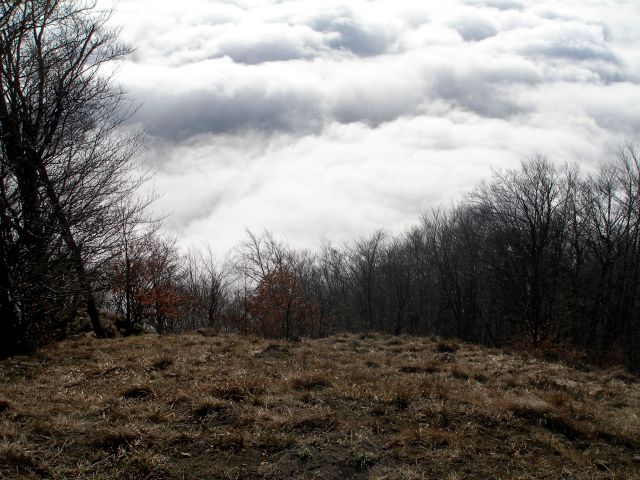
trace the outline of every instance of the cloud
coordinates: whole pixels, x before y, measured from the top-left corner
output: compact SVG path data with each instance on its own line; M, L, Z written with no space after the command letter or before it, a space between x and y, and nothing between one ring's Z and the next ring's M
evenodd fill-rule
M167 225L187 244L207 240L224 250L243 237L244 227L279 231L297 245L312 246L321 236L342 241L381 227L399 230L418 217L420 210L456 199L497 166L510 166L535 153L547 154L551 159L592 165L613 154L619 144L640 138L640 114L632 106L640 103L639 10L630 2L526 2L518 0L487 0L416 2L405 0L327 0L322 2L261 0L211 2L203 0L165 1L119 0L113 22L121 23L123 38L137 47L134 55L120 67L118 79L142 105L133 121L148 131L151 145L145 160L157 168L157 190L165 194L156 208L174 212Z
M479 41L494 36L498 33L498 26L488 16L480 15L475 10L464 14L455 19L451 24L462 37L466 41Z
M329 34L330 39L328 43L333 49L343 49L360 56L370 56L383 54L394 40L394 32L386 28L384 23L367 23L360 20L349 10L328 12L311 20L311 24L315 30Z
M228 56L235 62L253 65L268 62L310 58L315 57L324 50L327 42L327 36L315 31L309 27L301 25L300 26L280 25L247 25L242 28L237 28L221 37L212 58Z

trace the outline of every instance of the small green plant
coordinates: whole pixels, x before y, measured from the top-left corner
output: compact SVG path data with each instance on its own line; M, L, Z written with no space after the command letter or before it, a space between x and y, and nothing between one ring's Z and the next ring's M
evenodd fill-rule
M354 455L354 467L358 470L364 470L372 466L376 462L372 455L367 452L359 452Z
M297 451L297 457L302 461L307 461L311 459L312 458L312 454L310 449L306 447L303 448Z

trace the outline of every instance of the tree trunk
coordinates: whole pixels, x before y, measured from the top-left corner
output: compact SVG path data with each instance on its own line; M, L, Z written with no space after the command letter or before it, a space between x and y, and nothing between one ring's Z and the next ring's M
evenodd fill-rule
M61 235L70 252L78 280L81 293L85 299L87 312L91 322L93 330L98 338L108 338L110 335L104 328L100 319L98 310L90 280L88 278L80 247L76 243L73 234L70 228L65 214L62 208L57 194L54 189L44 165L40 162L40 168L41 180L45 187L48 199L51 203L54 215L61 228Z

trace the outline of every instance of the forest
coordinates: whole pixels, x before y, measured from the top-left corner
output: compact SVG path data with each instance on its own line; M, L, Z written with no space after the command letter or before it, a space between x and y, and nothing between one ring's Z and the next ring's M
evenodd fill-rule
M270 232L247 232L247 238L222 260L207 247L183 253L176 239L164 233L161 220L153 218L140 188L148 175L138 163L145 138L126 123L137 107L109 75L109 65L132 51L118 40L118 31L108 26L109 13L100 13L91 2L53 1L2 2L0 25L0 357L28 352L65 337L80 317L86 318L97 338L146 331L168 334L206 327L220 332L288 339L325 336L338 332L371 332L452 337L493 346L513 345L589 353L592 360L623 364L632 369L640 368L640 155L632 143L622 146L595 169L559 162L534 153L516 168L497 171L453 205L425 211L413 227L394 235L381 230L339 246L326 242L317 251L297 250Z

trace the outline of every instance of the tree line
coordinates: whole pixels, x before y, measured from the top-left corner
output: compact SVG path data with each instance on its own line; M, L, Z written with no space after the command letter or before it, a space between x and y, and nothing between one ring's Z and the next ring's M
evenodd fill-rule
M324 244L315 252L292 248L270 233L251 233L221 262L208 248L181 253L175 240L163 234L159 223L150 221L145 212L148 201L139 198L138 188L144 179L134 163L143 146L140 134L125 127L132 110L124 92L112 83L109 66L130 51L116 40L118 32L108 27L108 13L99 12L93 2L58 0L1 1L0 32L0 356L29 351L58 338L65 327L85 311L98 338L118 333L105 324L104 312L118 318L120 333L146 330L169 334L207 326L218 331L294 339L300 336L320 336L339 331L382 331L397 334L434 334L490 344L564 345L593 352L593 357L618 361L635 368L640 364L640 290L640 158L633 146L626 146L596 170L585 172L575 165L558 165L536 156L516 168L497 172L468 193L456 206L425 212L415 226L395 236L379 231L343 245Z
M320 336L339 331L380 331L396 334L433 334L493 345L565 346L591 352L591 357L637 366L640 341L640 158L632 145L618 150L617 156L587 175L574 165L557 166L543 157L535 157L512 169L500 171L465 195L457 205L426 212L415 226L396 236L379 231L340 246L324 243L317 252L293 249L269 232L258 235L248 231L247 239L235 248L221 265L207 249L180 255L174 243L155 234L130 238L131 251L113 264L113 288L104 293L105 304L137 326L161 332L177 332L205 326L221 331L292 339L301 336Z

